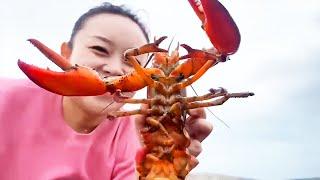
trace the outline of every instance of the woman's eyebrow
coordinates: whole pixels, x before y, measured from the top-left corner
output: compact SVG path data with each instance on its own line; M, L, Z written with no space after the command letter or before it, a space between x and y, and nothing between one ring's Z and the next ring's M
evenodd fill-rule
M114 45L113 41L110 40L105 37L99 36L92 36L96 39L98 39L108 44L113 45Z

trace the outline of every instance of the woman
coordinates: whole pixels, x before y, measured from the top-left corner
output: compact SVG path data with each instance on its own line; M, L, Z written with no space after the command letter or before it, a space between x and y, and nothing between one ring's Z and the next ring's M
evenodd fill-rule
M101 96L81 97L64 97L51 93L40 88L29 81L23 80L14 81L10 80L1 80L1 83L8 85L0 90L0 171L0 179L111 179L128 180L135 179L134 159L136 152L140 145L135 127L139 127L143 121L143 117L135 117L135 122L126 117L117 119L113 121L106 121L106 112L118 110L123 104L114 103L108 106L113 100L111 95L107 93ZM144 27L135 16L123 7L115 6L108 3L104 3L82 15L75 24L70 41L61 45L61 54L73 63L88 66L95 69L104 76L120 76L134 70L124 59L123 54L125 50L148 43L148 36ZM197 156L201 151L200 142L211 132L212 126L205 120L205 113L201 108L192 112L188 120L189 132L193 138L189 150L192 155ZM140 64L146 64L146 57L140 57ZM194 158L194 166L198 163ZM133 93L127 95L134 96Z

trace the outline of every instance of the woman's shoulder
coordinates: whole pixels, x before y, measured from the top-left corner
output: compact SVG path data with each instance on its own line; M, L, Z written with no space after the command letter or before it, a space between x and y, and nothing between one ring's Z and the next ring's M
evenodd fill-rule
M51 93L41 88L28 79L22 79L6 78L0 77L0 101L6 102L11 101L19 103L19 102L26 103L30 103L28 102L36 97L39 98L48 98L54 95Z
M16 123L20 123L20 125L24 123L30 125L25 125L31 128L31 124L36 125L41 123L44 124L44 123L48 124L48 121L42 123L42 119L45 119L49 117L55 117L60 118L61 100L61 96L54 94L43 89L38 86L28 79L16 79L0 78L0 120L0 124L4 123L12 128L16 126Z
M41 88L36 85L31 81L28 79L20 79L8 78L0 77L0 93L3 94L23 94L30 93L41 92L42 90Z

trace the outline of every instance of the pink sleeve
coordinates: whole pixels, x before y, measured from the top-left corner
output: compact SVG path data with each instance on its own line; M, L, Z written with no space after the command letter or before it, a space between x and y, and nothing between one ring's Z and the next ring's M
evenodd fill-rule
M121 142L119 146L119 150L117 151L117 155L112 177L113 180L132 180L137 179L135 171L135 156L137 151L140 147L140 145L137 134L135 128L134 119L132 118L125 118L121 121L127 123L122 123L119 128L119 132L121 132L121 134L119 135L117 140Z

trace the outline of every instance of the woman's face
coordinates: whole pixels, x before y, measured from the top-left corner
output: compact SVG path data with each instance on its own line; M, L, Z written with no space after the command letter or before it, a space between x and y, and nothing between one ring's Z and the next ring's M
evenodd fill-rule
M110 14L99 14L87 19L83 26L74 37L72 50L67 48L69 48L66 44L62 45L62 55L69 59L72 64L77 64L90 67L94 69L100 73L102 77L119 76L126 74L133 70L133 67L124 60L124 53L127 49L139 47L147 43L147 41L140 27L134 22L128 18L120 15ZM112 96L108 93L105 94L100 96L76 97L69 97L73 103L90 114L98 114L111 103L113 104L105 110L103 114L119 109L123 104L113 103ZM141 64L145 64L147 60L146 55L138 58ZM133 96L135 93L129 93L128 95Z

